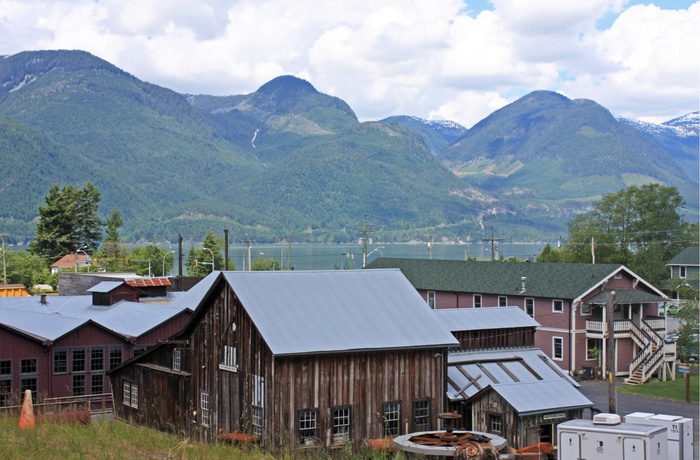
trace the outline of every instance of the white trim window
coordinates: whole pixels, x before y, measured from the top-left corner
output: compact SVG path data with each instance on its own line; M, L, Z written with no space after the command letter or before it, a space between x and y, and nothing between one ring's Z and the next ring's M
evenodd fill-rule
M563 348L564 346L564 342L563 337L552 337L552 356L553 360L561 361L563 360L564 352Z
M507 296L498 296L498 306L500 307L504 307L508 305L508 300Z
M580 315L583 316L590 316L592 312L591 310L592 310L591 304L587 303L582 303L580 307Z
M201 394L200 411L201 409L201 424L204 426L210 426L209 401L209 396L208 392L202 391Z
M533 298L525 298L525 302L524 303L525 307L525 311L527 315L533 318L535 317L535 299Z
M351 425L351 409L349 406L332 408L333 425L332 430L332 443L334 445L347 443L350 439Z
M435 291L428 291L427 294L427 301L428 305L431 309L435 309L436 299L436 295Z
M686 266L679 266L679 278L684 279L685 279L687 275L686 270Z
M174 349L173 352L172 362L172 366L173 370L177 371L181 371L181 350L177 349Z
M555 313L563 313L564 309L564 304L563 300L559 299L555 299L553 300L552 301L552 311Z
M317 420L318 410L303 410L299 412L299 434L301 443L305 445L315 445L317 434Z
M123 383L123 404L134 408L138 408L139 397L139 393L138 384L130 381L124 380Z
M473 294L473 307L476 308L482 308L482 298L481 294Z

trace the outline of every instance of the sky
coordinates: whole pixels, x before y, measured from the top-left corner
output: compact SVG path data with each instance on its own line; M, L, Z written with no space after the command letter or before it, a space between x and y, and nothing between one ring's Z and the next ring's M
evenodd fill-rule
M293 75L308 81L321 92L341 98L349 104L361 121L376 120L395 115L410 115L432 120L451 119L468 128L498 109L535 90L552 90L572 99L590 99L609 109L613 114L659 123L700 109L700 0L657 0L653 2L630 0L133 0L0 0L0 56L31 50L60 49L83 49L144 80L181 93L219 95L248 94L279 75Z

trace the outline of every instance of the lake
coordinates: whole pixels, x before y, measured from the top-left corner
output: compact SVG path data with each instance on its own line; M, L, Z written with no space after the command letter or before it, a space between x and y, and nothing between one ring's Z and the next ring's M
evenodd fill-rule
M291 244L291 264L295 270L317 270L352 269L362 268L362 246L358 244ZM491 260L491 247L489 243L453 244L433 243L432 248L432 259L464 260L469 257L474 257L480 260ZM386 243L386 244L368 244L368 263L378 257L411 258L431 258L431 252L427 244L412 244ZM547 243L501 243L495 246L495 259L513 257L523 260L528 258L534 259ZM261 258L275 259L283 266L288 266L290 258L290 246L277 244L256 244L251 247L251 262ZM248 266L245 245L229 245L229 256L238 270L243 270ZM184 247L183 259L185 261L189 247ZM177 273L175 267L172 273Z

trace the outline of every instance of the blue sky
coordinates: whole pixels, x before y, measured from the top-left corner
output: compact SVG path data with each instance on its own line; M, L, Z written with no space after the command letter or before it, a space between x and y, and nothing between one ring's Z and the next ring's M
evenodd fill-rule
M698 109L700 73L700 1L668 0L651 2L632 0L477 0L354 0L350 9L347 0L69 0L0 0L0 55L40 49L81 49L103 58L141 79L182 93L224 95L250 93L277 75L291 74L310 81L319 91L345 99L362 120L372 120L394 115L411 115L429 119L450 119L470 127L494 111L534 90L553 90L569 97L595 100L615 114L655 122L665 121Z

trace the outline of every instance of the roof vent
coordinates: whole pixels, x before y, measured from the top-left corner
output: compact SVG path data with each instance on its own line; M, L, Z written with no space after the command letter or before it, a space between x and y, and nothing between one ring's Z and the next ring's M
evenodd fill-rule
M526 289L526 278L527 277L523 276L521 278L521 291L525 291Z
M605 413L601 413L595 415L593 419L593 424L606 425L616 425L621 423L621 418L618 414Z
M44 304L43 305L47 304L47 295L45 294L41 294L40 299L40 304Z

